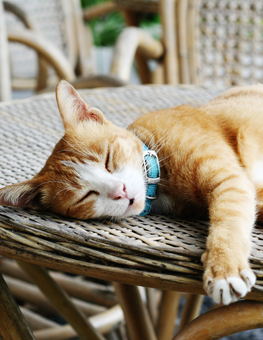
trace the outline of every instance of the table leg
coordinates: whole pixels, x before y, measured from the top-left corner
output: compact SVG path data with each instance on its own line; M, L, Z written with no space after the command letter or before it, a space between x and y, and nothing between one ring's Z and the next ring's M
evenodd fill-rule
M180 323L178 328L178 332L179 331L187 324L194 319L199 316L203 301L204 297L203 295L192 294L188 294L186 297L186 301L183 310Z
M159 311L159 305L160 301L161 291L154 288L146 288L147 306L148 311L154 327L156 329Z
M13 297L0 273L0 330L2 335L5 340L33 340L35 339L24 318Z
M227 306L220 307L203 314L188 324L175 336L173 340L213 340L220 339L226 336L250 329L260 328L263 327L263 302L248 301L240 301Z
M138 290L138 287L130 285L118 283L114 283L115 288L118 299L123 310L124 315L126 320L128 331L129 336L131 340L157 340L153 325L146 307L142 301L140 294Z
M160 306L160 314L158 322L157 334L159 340L171 340L173 336L174 333L175 323L177 317L180 299L181 294L177 292L173 291L163 291L163 294Z
M85 317L82 313L73 303L68 296L52 278L44 268L36 265L24 262L17 260L18 264L22 267L34 282L49 300L60 314L67 320L76 331L79 336L81 340L103 340L105 339L90 323Z

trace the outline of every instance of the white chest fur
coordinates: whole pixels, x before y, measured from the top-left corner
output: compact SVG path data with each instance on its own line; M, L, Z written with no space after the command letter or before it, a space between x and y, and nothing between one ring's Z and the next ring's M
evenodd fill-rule
M255 163L254 167L252 171L252 180L255 184L256 183L260 184L259 183L263 185L263 159Z

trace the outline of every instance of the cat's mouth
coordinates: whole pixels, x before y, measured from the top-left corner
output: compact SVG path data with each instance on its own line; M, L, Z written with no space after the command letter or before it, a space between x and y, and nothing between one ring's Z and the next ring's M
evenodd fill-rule
M129 206L132 206L134 202L134 199L130 199L129 202Z
M146 196L139 193L138 194L134 196L134 198L129 199L128 205L125 212L124 212L123 216L127 217L128 216L136 215L140 214L144 207L144 205L145 197L142 196Z

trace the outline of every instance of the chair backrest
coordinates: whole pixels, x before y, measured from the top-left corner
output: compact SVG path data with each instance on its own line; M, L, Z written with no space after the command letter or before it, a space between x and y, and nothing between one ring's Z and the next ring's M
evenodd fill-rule
M84 75L93 73L93 65L91 65L91 58L88 54L87 50L92 46L91 37L87 34L87 39L84 44L80 42L79 34L83 35L84 25L79 0L47 0L43 1L35 0L7 0L7 1L20 7L28 16L34 25L34 28L44 36L47 40L51 42L64 53L74 68L75 68L81 57L83 60L87 57L89 65L85 65ZM12 72L16 77L35 77L37 73L37 57L34 52L26 47L16 43L12 43L10 48L11 52ZM11 13L6 11L6 17L7 27L21 27L24 25ZM88 46L84 52L84 56L80 45Z
M12 99L11 98L11 85L9 69L8 47L5 23L3 4L2 0L0 0L0 101L4 101Z
M190 72L190 82L205 85L241 85L262 82L263 80L263 2L254 0L178 0L188 4L187 16L183 18L187 24L187 32L182 36L187 39L188 55L181 54L182 65L186 66L187 62ZM184 53L185 40L182 47L183 41L181 36L180 51Z

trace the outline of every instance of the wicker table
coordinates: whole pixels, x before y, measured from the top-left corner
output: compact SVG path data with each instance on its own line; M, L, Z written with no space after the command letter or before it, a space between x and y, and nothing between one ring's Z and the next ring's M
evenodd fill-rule
M136 294L131 285L159 288L165 290L200 294L204 294L202 286L202 267L200 257L205 248L205 240L208 226L207 222L176 219L168 216L149 215L145 217L128 218L118 223L107 221L101 222L72 220L49 214L38 213L28 210L5 207L0 207L0 255L54 269L117 282L116 286L124 309L129 309L129 300L124 298L126 294L130 295L133 302ZM0 104L0 187L30 178L40 170L55 144L63 133L63 129L54 94L46 94L23 100ZM107 119L111 120L121 127L125 127L140 115L155 110L174 106L186 103L197 106L220 94L223 89L209 89L193 86L157 86L134 86L119 88L88 90L81 90L80 94L91 106L98 107L105 115ZM262 245L263 233L258 225L253 232L254 247L250 258L252 267L257 275L258 280L253 290L246 298L263 301L263 256ZM263 309L261 303L240 302L228 308L222 307L221 313L234 313L234 308L238 309L239 316L246 306L249 314L259 314L258 308ZM235 327L235 331L251 328L262 327L262 321L254 320ZM140 337L135 333L130 339L152 340L157 338L149 332ZM199 336L195 330L193 339L211 339L211 334ZM189 333L180 333L175 339L189 339ZM130 308L139 308L131 304ZM142 324L139 332L146 325Z

